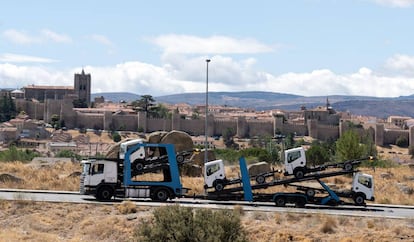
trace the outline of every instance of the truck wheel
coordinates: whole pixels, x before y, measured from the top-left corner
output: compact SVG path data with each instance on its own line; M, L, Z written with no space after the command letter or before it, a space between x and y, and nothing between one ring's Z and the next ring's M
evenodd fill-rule
M314 197L316 193L314 189L307 189L306 191L306 195L309 197Z
M349 171L353 170L353 166L352 163L345 163L344 165L344 169L345 171Z
M182 155L177 155L176 158L177 163L182 163L184 160L184 156Z
M111 187L107 186L101 186L97 191L96 198L101 201L110 200L114 194L113 193L113 189Z
M265 183L265 177L262 175L260 175L255 178L257 179L255 179L257 184L261 184Z
M281 196L277 196L279 197L276 197L275 202L276 206L280 207L284 207L286 205L286 201L285 197Z
M136 170L139 171L143 170L144 168L144 164L141 162L136 162L135 167Z
M304 177L305 173L304 169L300 168L298 170L297 168L294 172L294 174L295 178L296 178L300 179Z
M219 191L218 192L223 190L224 189L224 185L222 181L220 180L216 180L214 185L215 191Z
M165 188L159 188L157 189L156 189L153 195L153 200L158 201L164 202L165 201L169 198L169 193L167 189Z
M365 205L365 196L362 194L359 193L354 196L354 201L357 206L361 206Z

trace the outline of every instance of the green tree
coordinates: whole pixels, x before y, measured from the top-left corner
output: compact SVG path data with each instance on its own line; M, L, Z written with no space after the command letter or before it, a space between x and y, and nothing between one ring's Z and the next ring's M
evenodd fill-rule
M228 129L225 129L222 135L224 144L225 144L227 148L234 147L235 143L233 139L235 133L234 129L230 128L226 128Z
M17 112L16 111L16 107L14 102L10 94L5 94L0 100L0 122L3 122L8 121L16 116Z
M146 113L148 113L155 104L155 99L150 95L142 95L140 99L132 102L132 106L137 110L142 111Z
M151 114L149 115L155 118L171 118L171 114L165 105L161 104L158 104L158 105L152 108L149 113Z
M360 139L359 135L352 129L347 131L337 140L336 145L336 152L338 159L342 161L347 160L356 159L360 158L365 155L366 151L365 146L360 144Z
M193 110L192 114L191 119L196 120L194 119L199 119L200 118L200 114L198 110L199 109L193 109Z
M233 149L215 149L214 152L217 158L217 159L221 159L233 163L231 162L235 162L239 159L240 155L239 152ZM200 148L202 148L201 146Z
M55 114L54 113L51 117L51 123L52 127L56 128L54 129L59 129L60 127L60 119L59 115Z
M293 133L289 133L286 137L285 139L286 149L290 149L295 147L296 144L295 143L294 138L295 134Z
M328 162L331 161L331 156L330 151L328 147L330 147L328 145L324 145L319 142L313 142L311 146L306 152L306 157L310 164L314 166L323 164Z
M25 162L30 161L35 157L41 156L40 155L40 154L31 150L25 149L27 150L20 150L15 147L16 146L12 146L8 149L3 151L0 151L0 161L20 161Z
M377 149L374 140L374 131L372 130L368 130L364 131L363 135L361 138L361 142L364 148L364 156L372 156L376 157L377 155Z

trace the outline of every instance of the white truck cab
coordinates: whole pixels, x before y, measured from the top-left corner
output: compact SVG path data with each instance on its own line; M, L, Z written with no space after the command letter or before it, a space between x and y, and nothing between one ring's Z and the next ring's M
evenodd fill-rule
M226 179L224 165L223 160L216 160L205 163L204 176L204 180L205 184L204 187L205 189L213 187L218 191L220 191L224 188L225 184L224 183Z
M285 175L293 175L298 178L302 178L306 172L306 159L305 150L301 147L297 147L299 148L295 148L287 150L284 153L285 171Z
M363 205L365 200L369 200L373 201L375 200L374 195L374 183L373 176L371 175L366 174L362 173L356 173L353 180L352 189L354 201L357 205Z
M125 160L125 155L130 147L131 147L137 144L142 144L144 140L140 139L134 139L122 143L120 144L119 159L123 160L124 158ZM145 157L145 149L144 147L140 147L138 150L131 154L130 159L131 162L133 162L137 160L138 159L144 159Z
M106 183L115 184L117 181L117 163L112 161L102 160L82 160L81 162L83 169L81 175L81 194L88 194L87 190L91 189L95 189L98 185L102 183Z

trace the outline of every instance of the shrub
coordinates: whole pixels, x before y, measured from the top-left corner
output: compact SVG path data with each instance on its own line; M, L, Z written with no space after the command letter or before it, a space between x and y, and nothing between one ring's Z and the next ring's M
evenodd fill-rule
M136 241L247 241L246 234L241 224L239 213L233 211L227 210L214 211L209 209L195 209L186 207L172 206L166 206L155 209L153 213L154 218L152 222L143 221L135 234Z
M11 146L8 150L2 151L0 151L0 161L20 161L25 162L30 161L35 157L41 156L40 155L40 154L36 152L27 149L25 150L18 150L15 146Z
M400 147L408 147L409 143L407 138L404 136L399 136L396 141L396 145Z
M62 150L58 152L55 156L55 157L62 158L72 158L77 160L81 160L81 156L70 150Z
M122 137L121 136L118 132L114 132L112 135L112 138L114 142L118 142L121 141Z

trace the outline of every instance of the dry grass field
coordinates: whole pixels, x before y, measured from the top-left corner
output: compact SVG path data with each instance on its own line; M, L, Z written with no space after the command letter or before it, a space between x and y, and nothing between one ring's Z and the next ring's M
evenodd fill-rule
M127 202L117 205L97 205L54 203L50 203L26 201L0 201L0 241L122 241L134 241L134 233L143 221L150 219L153 208L149 207L141 207ZM403 220L320 215L316 214L281 213L257 212L243 212L242 223L247 232L250 241L339 241L345 242L374 241L414 241L414 219Z
M18 200L14 201L5 201L0 199L0 241L134 241L134 232L143 220L151 218L153 208L136 205L128 202L116 205L102 205L51 203ZM384 219L312 214L241 211L242 217L242 223L248 233L248 238L252 241L378 241L414 241L414 219ZM15 188L61 190L77 191L79 187L79 177L75 174L81 170L79 163L63 162L52 164L33 165L16 162L0 164L0 174L8 174L21 178L21 182L0 180L0 188ZM414 171L407 166L401 166L394 168L372 170L364 167L361 171L375 175L376 202L383 203L414 205L413 193L414 187ZM202 193L203 178L197 178L183 177L183 186L192 188L192 192ZM350 185L351 177L339 177L326 180L327 183L341 184L345 186ZM228 172L237 177L237 170L229 168Z

